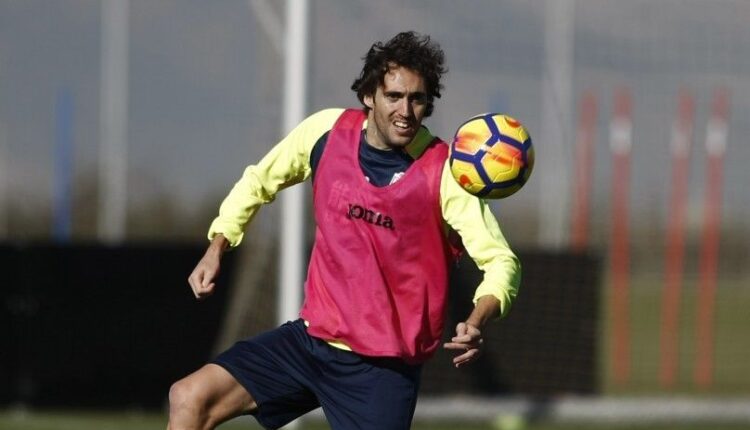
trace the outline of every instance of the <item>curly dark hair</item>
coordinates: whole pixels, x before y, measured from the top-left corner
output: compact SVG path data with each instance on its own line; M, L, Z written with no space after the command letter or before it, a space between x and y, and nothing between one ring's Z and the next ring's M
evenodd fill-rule
M364 65L359 77L352 84L351 89L356 92L359 100L364 104L364 96L369 95L374 95L378 86L384 84L384 77L390 69L400 66L415 71L424 79L428 98L425 117L430 116L434 108L433 101L435 97L440 98L440 91L442 87L440 82L441 76L448 71L444 66L444 54L439 45L431 41L428 35L420 35L413 31L399 33L387 42L377 42L372 45L364 59ZM365 110L369 109L365 105Z

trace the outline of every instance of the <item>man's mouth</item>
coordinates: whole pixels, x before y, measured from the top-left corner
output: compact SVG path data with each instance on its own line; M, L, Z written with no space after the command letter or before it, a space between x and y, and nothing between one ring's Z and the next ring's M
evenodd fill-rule
M398 120L393 123L396 128L401 131L409 131L411 130L411 126L409 122L403 121Z

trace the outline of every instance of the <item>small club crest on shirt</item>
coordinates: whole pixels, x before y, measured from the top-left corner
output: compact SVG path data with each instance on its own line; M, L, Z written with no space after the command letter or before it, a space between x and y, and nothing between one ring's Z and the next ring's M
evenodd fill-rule
M405 172L396 172L392 177L388 185L392 185L393 184L399 180L404 176ZM371 182L369 176L365 176L365 179L368 181L366 182Z

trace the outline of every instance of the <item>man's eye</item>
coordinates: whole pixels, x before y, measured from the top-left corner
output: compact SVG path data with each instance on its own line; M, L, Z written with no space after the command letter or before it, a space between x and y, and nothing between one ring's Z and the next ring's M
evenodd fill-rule
M411 95L410 94L409 100L410 98L410 103L417 105L424 105L430 102L430 97L425 93L415 93Z

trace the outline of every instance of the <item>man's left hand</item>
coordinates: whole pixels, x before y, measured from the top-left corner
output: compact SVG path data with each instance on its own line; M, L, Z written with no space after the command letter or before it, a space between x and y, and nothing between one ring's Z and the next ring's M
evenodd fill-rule
M477 327L465 322L460 322L456 328L456 335L448 342L444 344L444 349L455 350L462 353L453 358L454 365L458 368L475 360L479 357L481 348L483 344L483 340L481 332Z

